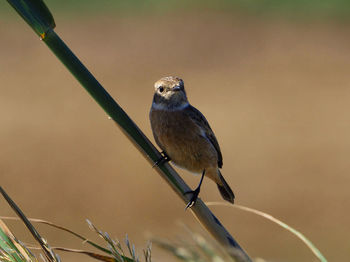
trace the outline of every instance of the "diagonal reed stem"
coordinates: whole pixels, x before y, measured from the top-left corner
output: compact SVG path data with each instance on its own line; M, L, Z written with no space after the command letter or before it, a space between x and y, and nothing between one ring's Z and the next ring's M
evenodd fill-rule
M52 16L42 0L7 0L33 29L39 35L41 39L81 84L95 100L115 122L149 162L153 165L162 156L150 141L102 86L53 30L55 24ZM230 250L232 256L238 261L251 261L248 255L241 247L204 203L199 199L191 209L197 219L212 235L219 243ZM184 202L186 204L190 200L190 196L182 194L190 189L177 173L169 164L165 163L155 168L158 172Z

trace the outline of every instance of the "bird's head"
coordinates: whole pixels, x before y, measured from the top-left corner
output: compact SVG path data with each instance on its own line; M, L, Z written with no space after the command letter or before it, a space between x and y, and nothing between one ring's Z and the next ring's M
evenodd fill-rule
M184 87L184 83L182 79L177 77L169 76L168 77L164 77L157 81L154 86L155 88L155 92L153 102L153 107L160 109L177 110L181 109L187 106L188 102L186 94Z

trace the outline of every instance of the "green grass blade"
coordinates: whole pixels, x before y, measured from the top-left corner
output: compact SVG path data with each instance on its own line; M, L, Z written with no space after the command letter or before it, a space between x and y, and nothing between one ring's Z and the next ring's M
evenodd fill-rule
M50 29L52 29L55 27L55 23L53 17L51 13L45 4L42 0L32 0L28 1L24 0L7 0L8 2L17 12L29 25L39 36L43 37L46 32Z
M13 242L5 232L5 230L3 227L1 219L0 222L0 261L18 262L27 261L21 255L19 251Z

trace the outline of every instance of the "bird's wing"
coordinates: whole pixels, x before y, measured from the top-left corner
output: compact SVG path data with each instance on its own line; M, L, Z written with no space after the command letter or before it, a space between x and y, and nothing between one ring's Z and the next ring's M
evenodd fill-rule
M223 161L223 160L221 152L220 147L214 133L213 132L208 122L202 113L194 107L190 105L184 109L185 113L189 115L192 120L204 131L206 137L212 144L216 150L217 151L218 159L218 167L222 169Z

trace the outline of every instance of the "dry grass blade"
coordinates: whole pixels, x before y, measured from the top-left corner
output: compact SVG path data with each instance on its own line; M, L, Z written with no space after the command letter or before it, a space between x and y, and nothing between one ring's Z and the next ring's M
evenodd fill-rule
M327 262L327 260L323 255L310 240L305 237L302 233L291 227L285 223L269 214L266 213L255 209L235 204L236 205L227 204L229 203L219 202L207 202L206 204L209 206L226 206L235 208L248 212L258 215L267 219L286 229L287 230L292 233L305 243L306 245L321 262Z
M152 258L151 256L152 242L149 242L145 251L144 249L143 251L145 259L146 262L151 262Z
M69 229L62 226L56 224L52 222L40 219L30 218L27 219L31 222L45 224L64 231L69 233L80 239L85 243L87 243L103 252L110 254L111 254L111 251L107 250L109 249L104 248L88 239L85 237ZM20 219L16 217L12 217L0 216L0 219L7 220L20 220Z
M40 245L41 246L47 260L50 261L55 262L59 262L60 260L59 258L52 250L45 239L42 238L38 232L20 209L15 203L3 189L4 188L0 187L0 192L12 208L21 219L24 223L33 236Z
M112 257L106 256L91 252L83 250L72 249L60 247L55 247L52 249L68 252L79 253L87 255L97 260L108 262L115 262L116 260Z
M83 254L93 258L97 260L108 262L114 262L116 261L115 258L108 256L102 255L92 252L78 249L74 249L62 247L50 247L54 250L67 252ZM42 249L39 247L29 246L28 244L28 248L35 250Z

